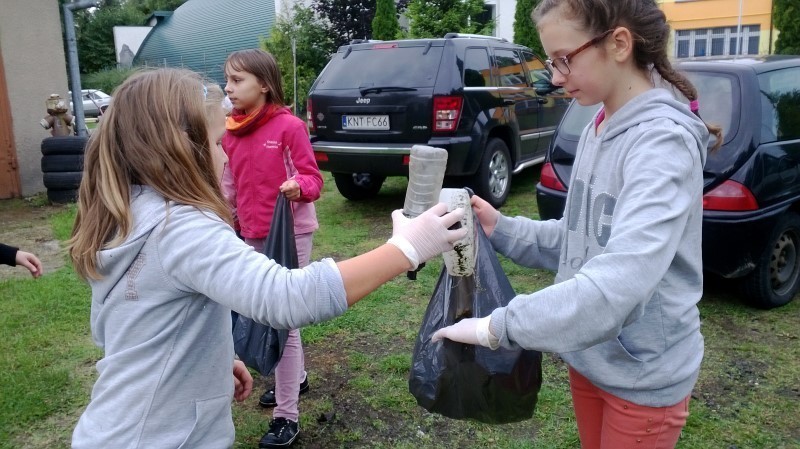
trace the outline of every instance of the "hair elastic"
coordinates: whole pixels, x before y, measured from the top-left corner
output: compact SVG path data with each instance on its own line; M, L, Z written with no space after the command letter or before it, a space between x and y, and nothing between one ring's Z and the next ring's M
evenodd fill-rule
M690 101L689 105L691 112L695 113L696 115L699 111L699 101L695 99L695 100Z
M203 92L204 100L207 100L208 89L206 85L203 85Z

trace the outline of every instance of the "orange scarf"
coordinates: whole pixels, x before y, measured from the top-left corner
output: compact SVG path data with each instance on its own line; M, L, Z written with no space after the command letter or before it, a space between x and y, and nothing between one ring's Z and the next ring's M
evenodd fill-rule
M232 134L236 136L242 136L248 134L259 127L268 122L278 109L277 105L266 104L259 109L254 111L249 114L245 114L240 110L234 109L231 114L226 120L226 129Z

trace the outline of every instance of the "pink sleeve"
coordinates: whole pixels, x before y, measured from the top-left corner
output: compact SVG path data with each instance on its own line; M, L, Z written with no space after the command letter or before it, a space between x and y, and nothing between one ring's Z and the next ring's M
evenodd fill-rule
M287 139L290 158L289 162L293 177L299 184L301 191L300 202L312 202L319 199L323 184L323 179L316 162L305 124L299 121L299 126L294 127L289 130L290 134Z
M221 182L221 190L223 195L227 201L233 216L236 229L238 229L238 222L235 183L232 171L229 164L225 164Z

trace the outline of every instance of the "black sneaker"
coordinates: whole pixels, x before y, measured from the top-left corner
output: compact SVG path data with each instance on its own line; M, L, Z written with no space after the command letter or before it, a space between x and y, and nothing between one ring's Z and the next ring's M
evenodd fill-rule
M299 426L297 422L285 418L279 417L270 421L269 430L261 439L259 443L259 448L283 448L291 446L299 433Z
M267 391L260 396L259 405L266 408L269 408L277 406L276 398L275 393L275 385L271 385L273 386L268 387ZM299 394L303 394L309 391L310 387L309 388L308 378L306 377L300 386Z

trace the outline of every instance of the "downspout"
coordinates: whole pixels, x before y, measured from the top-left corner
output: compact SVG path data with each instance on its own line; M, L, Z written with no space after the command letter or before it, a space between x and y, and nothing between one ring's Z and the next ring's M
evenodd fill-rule
M87 136L87 131L81 93L81 85L79 68L77 47L73 11L85 9L96 6L98 2L97 0L84 0L82 1L74 1L63 5L65 31L67 43L68 62L73 110L76 121L77 132L79 136Z
M772 53L773 35L773 22L775 2L771 1L769 28L768 54L769 55L773 54Z

